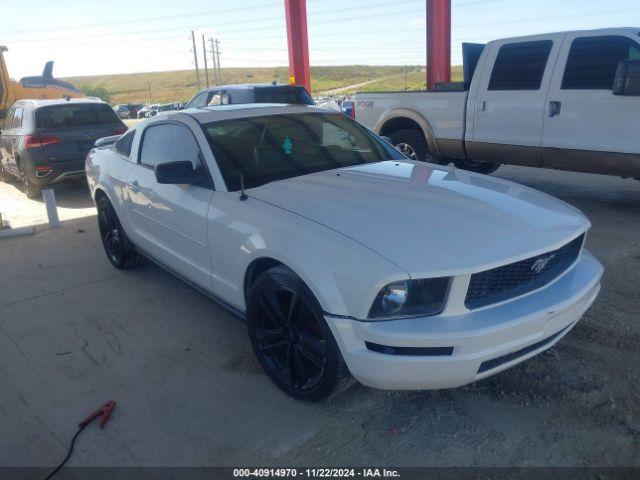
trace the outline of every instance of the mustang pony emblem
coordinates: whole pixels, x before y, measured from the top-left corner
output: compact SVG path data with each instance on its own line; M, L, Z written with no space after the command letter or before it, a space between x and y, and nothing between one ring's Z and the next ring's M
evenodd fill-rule
M549 262L551 260L555 257L555 254L554 254L549 255L549 256L537 259L533 264L531 267L531 270L538 274L542 272L542 271L546 266Z

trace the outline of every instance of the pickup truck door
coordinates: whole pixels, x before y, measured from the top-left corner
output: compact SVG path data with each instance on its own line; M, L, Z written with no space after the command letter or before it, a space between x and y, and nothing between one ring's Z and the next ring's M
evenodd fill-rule
M152 257L176 273L206 289L211 289L211 264L207 231L207 216L214 192L211 187L189 185L159 184L156 180L154 168L159 163L190 160L196 168L204 168L200 147L190 127L178 122L155 122L143 131L138 149L137 162L130 170L127 182L126 209L132 230L131 236L135 244Z
M625 59L640 59L640 38L637 34L585 33L576 32L567 34L559 56L556 69L549 90L544 119L543 146L543 165L549 167L639 177L640 173L640 96L614 96L612 89L618 62Z
M542 157L540 148L543 128L543 117L546 97L554 66L562 41L562 34L547 36L543 39L519 39L515 41L504 40L491 43L487 48L484 66L480 72L479 85L472 85L472 90L478 93L469 97L469 102L474 102L468 108L469 113L473 112L473 129L470 142L467 133L467 150L469 157L475 160L497 163L510 163L535 166L541 166Z

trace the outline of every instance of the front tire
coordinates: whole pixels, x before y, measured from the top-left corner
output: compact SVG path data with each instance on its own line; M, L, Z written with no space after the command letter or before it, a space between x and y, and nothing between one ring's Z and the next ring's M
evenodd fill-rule
M475 172L483 174L490 174L496 171L500 166L500 164L496 164L476 161L468 159L458 159L453 162L457 168Z
M105 252L109 260L113 266L119 269L129 269L141 266L145 262L145 257L138 253L135 249L125 233L113 208L107 197L103 196L97 200L98 221L100 234Z
M266 374L284 392L297 399L309 401L318 401L349 384L350 376L348 370L318 302L306 285L295 273L285 266L277 266L261 274L252 286L248 295L247 310L248 329L253 351Z

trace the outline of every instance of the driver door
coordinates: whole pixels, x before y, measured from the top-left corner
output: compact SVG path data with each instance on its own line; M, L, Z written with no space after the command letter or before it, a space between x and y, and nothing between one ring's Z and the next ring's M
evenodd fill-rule
M204 169L203 158L197 141L190 129L185 125L177 122L153 123L144 130L138 152L138 163L131 168L127 180L127 208L134 241L141 249L175 272L204 288L210 289L212 269L209 252L207 215L213 196L213 187L202 186L175 184L159 184L156 180L154 167L161 163L190 160L195 169Z

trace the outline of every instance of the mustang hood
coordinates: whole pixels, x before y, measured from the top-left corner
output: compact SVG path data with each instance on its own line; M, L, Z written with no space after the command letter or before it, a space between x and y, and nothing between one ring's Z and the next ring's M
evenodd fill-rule
M547 195L508 181L455 169L410 161L388 161L321 172L272 183L247 191L250 196L300 215L341 233L375 251L406 271L413 277L449 275L479 271L533 256L558 248L587 230L591 224L581 212L565 203Z

